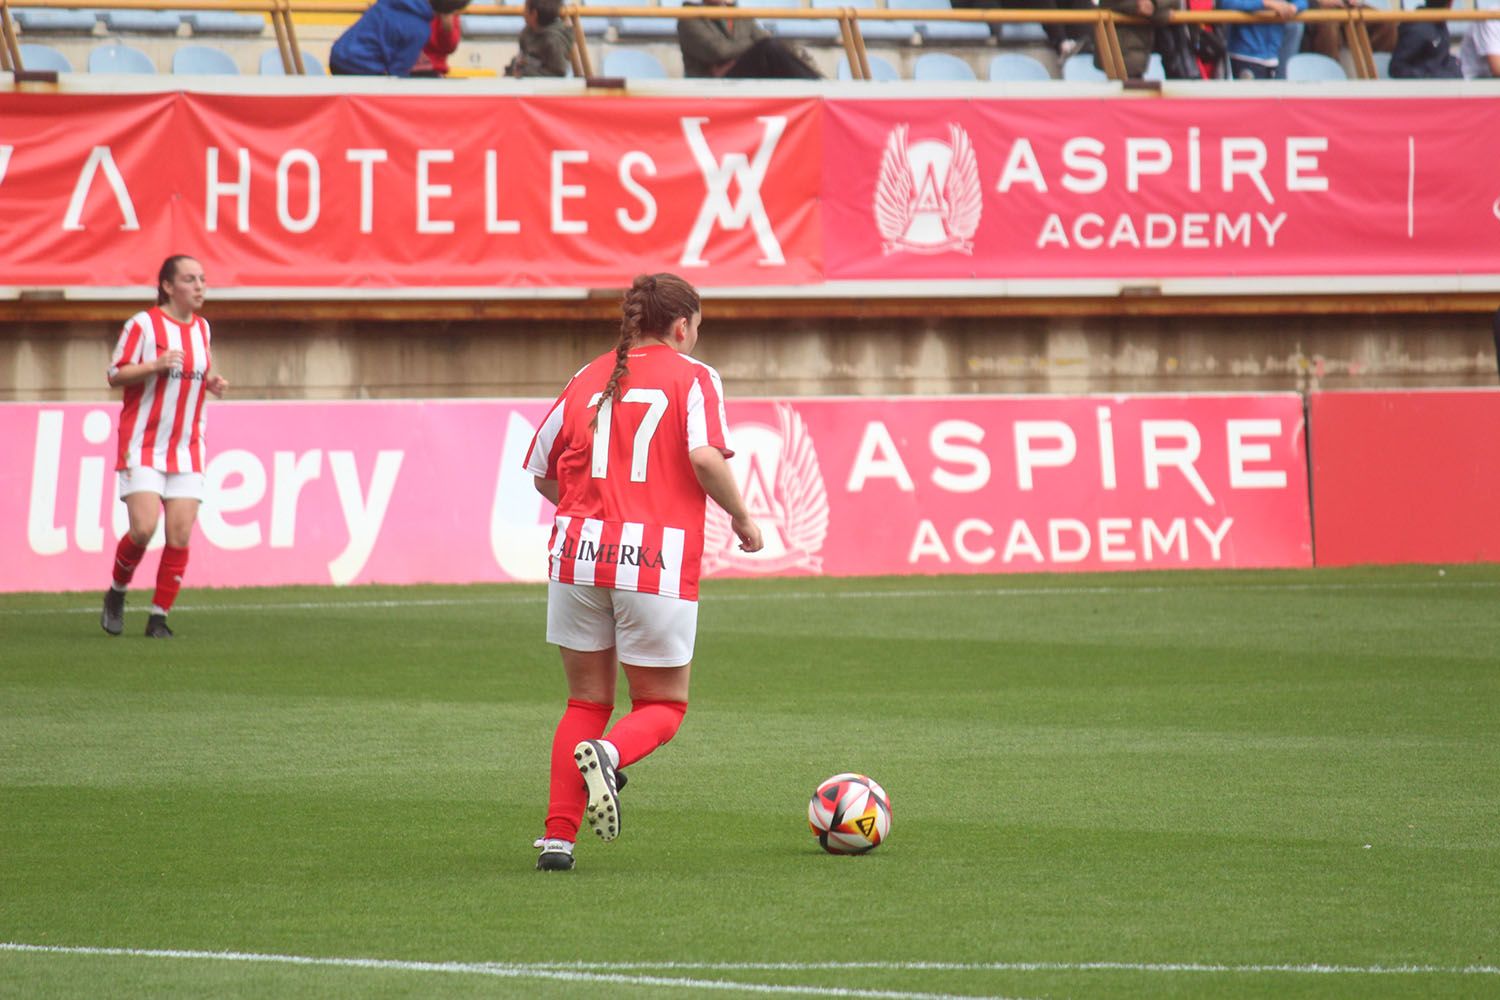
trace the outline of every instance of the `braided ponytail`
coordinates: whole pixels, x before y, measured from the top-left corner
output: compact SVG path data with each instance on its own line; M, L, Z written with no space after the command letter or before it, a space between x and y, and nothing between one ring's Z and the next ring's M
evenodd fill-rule
M616 401L620 395L620 383L628 373L628 361L630 349L646 338L665 338L678 319L689 319L701 310L701 300L692 285L678 276L668 273L637 276L622 303L622 321L620 334L615 347L616 359L615 365L601 395L600 408L608 401ZM589 426L597 429L599 411L597 407Z

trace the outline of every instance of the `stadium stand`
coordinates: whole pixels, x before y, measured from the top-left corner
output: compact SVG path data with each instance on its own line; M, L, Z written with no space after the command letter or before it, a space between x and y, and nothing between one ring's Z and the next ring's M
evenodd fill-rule
M946 52L925 52L918 56L913 65L913 81L941 81L958 82L975 81L977 77L973 69L965 60Z
M129 9L116 10L104 9L103 21L107 30L112 33L153 34L176 34L181 24L181 15L175 11L160 11Z
M211 46L201 45L184 45L173 52L172 69L173 74L226 75L235 75L240 72L232 57L222 50Z
M194 35L261 35L266 27L265 18L259 15L237 13L230 11L189 11L183 19L191 26Z
M989 63L988 72L989 79L993 81L1051 81L1053 78L1047 67L1034 57L1018 53L1002 53L992 57Z
M840 26L836 20L799 18L773 18L762 21L763 26L775 36L792 41L814 42L832 44L840 37ZM755 0L755 6L762 7L800 9L804 6L799 0Z
M988 43L993 36L987 25L975 22L943 20L918 20L913 22L919 35L925 44ZM950 11L954 8L948 0L887 0L887 9L921 11Z
M122 43L113 42L95 48L90 51L88 59L88 72L95 73L136 74L154 74L156 69L150 58L140 50Z
M894 82L903 79L898 69L886 59L878 55L870 54L867 58L871 74L870 79L879 82ZM841 80L850 80L855 79L851 71L849 62L846 56L840 55L837 70L837 78Z
M603 73L605 77L620 77L628 80L659 79L668 79L667 70L655 56L646 51L634 49L615 49L608 53L603 64Z
M14 12L15 21L26 33L78 33L89 34L93 32L98 19L93 12L82 10L66 10L45 8L33 9L20 8Z
M1094 55L1087 53L1079 53L1071 56L1064 61L1062 67L1062 78L1067 81L1074 82L1085 82L1104 81L1109 78L1105 72L1094 65Z
M622 16L618 23L619 37L633 39L645 39L676 38L676 21L670 18L660 17ZM683 0L663 0L660 4L653 5L663 8L680 6ZM783 4L763 3L757 0L757 6L780 6ZM796 0L786 0L788 5L796 5Z
M264 51L259 59L258 65L260 74L265 75L285 75L286 71L279 50L272 49ZM304 63L306 75L326 75L326 71L322 63L316 57L309 53L303 51L302 56Z
M1317 53L1302 52L1295 55L1289 60L1286 69L1286 80L1296 82L1322 82L1347 80L1348 76L1342 65L1338 61Z
M28 69L64 73L74 72L71 63L61 52L49 46L35 43L21 43L20 49L24 64Z

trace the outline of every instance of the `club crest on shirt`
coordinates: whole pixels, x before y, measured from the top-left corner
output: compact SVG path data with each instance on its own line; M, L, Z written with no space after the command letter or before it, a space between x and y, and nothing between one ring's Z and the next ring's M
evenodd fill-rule
M731 430L735 456L729 461L750 513L762 529L764 548L755 554L741 552L727 514L710 500L707 507L702 570L705 576L726 569L755 573L774 573L796 568L820 574L823 559L820 554L828 534L829 502L814 443L805 423L791 406L776 403L777 428L755 423L736 424Z
M973 253L973 239L982 214L983 200L978 166L972 143L962 126L948 123L949 142L929 138L909 144L909 124L898 125L889 132L875 192L873 209L885 256L902 251L930 255L947 252Z

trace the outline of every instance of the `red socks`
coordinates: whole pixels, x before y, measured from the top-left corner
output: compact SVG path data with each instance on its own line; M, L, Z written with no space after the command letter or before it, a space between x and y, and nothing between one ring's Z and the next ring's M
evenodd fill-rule
M632 711L617 722L605 738L616 747L620 758L618 766L623 768L643 758L672 739L680 726L687 709L687 703L678 701L635 699L632 703Z
M166 546L163 550L158 571L156 587L152 602L164 614L168 613L180 590L188 561L188 547L180 547Z
M129 584L138 565L146 551L145 547L137 545L128 533L120 538L116 551L113 572L113 580L121 589Z
M545 829L545 838L575 841L587 800L586 787L580 776L573 754L576 744L584 740L601 738L613 712L613 705L570 698L555 733L551 752L549 806Z

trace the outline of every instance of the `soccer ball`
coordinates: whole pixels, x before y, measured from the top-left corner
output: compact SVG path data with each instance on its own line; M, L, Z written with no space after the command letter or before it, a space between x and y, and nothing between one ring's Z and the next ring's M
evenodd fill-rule
M860 854L870 851L884 841L889 833L891 821L890 799L882 786L868 776L852 773L840 773L820 783L810 801L808 808L809 827L823 848L832 854Z

